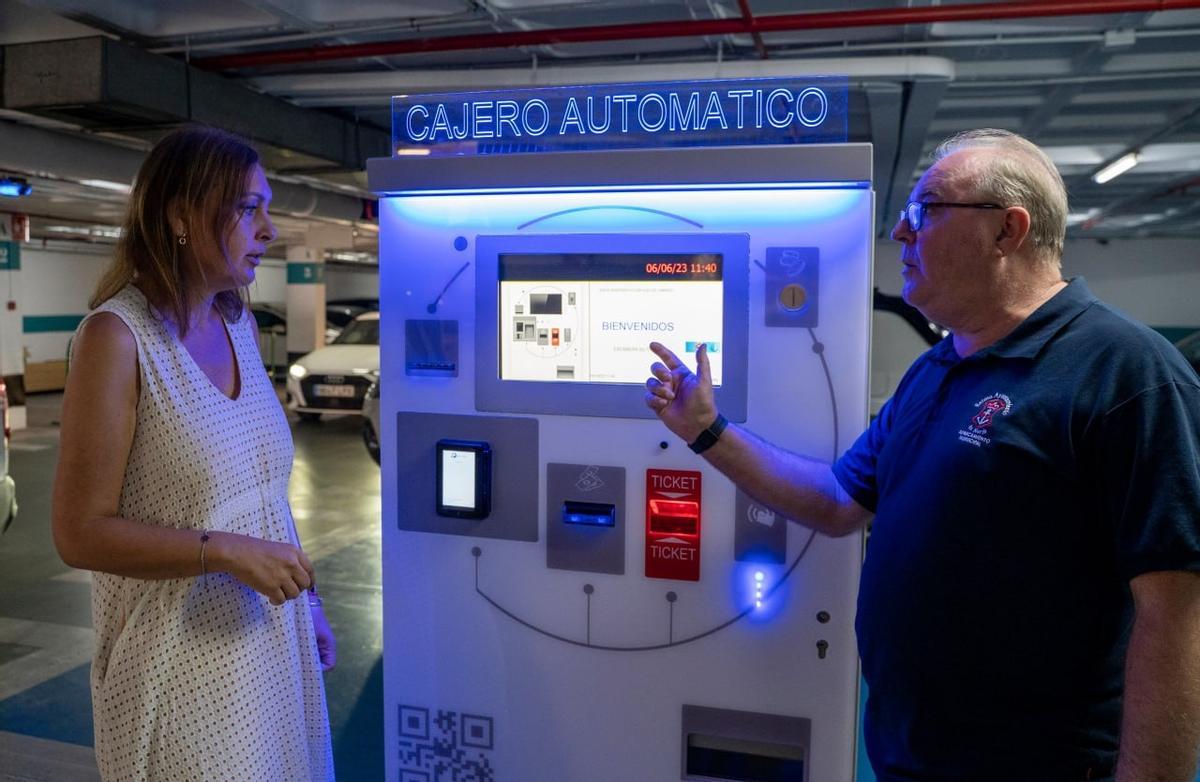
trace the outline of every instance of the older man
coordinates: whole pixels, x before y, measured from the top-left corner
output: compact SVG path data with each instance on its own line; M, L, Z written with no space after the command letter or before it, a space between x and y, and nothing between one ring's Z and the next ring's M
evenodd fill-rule
M645 400L667 426L749 494L783 514L829 535L846 535L874 520L861 583L856 627L869 695L866 717L867 749L880 780L1014 781L1153 780L1192 782L1200 741L1200 380L1166 341L1095 299L1081 279L1063 281L1060 266L1068 203L1061 177L1043 151L1014 133L986 130L960 134L941 145L891 234L902 244L903 298L952 334L917 360L871 426L832 467L785 451L724 420L715 408L707 357L701 344L695 373L658 343Z

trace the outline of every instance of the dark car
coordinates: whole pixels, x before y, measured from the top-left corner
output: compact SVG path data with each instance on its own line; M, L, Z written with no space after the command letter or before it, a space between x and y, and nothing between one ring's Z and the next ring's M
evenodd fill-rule
M326 302L327 345L333 342L345 327L359 315L372 309L354 304ZM335 328L337 332L330 336L329 332Z
M255 318L258 330L260 352L265 366L274 371L286 371L288 364L287 335L287 317L285 307L281 304L265 302L251 303L251 311ZM354 304L341 302L327 302L326 309L325 345L333 344L344 328L348 325L359 315L371 309Z
M1198 330L1174 343L1175 347L1181 352L1191 365L1196 372L1200 374L1200 330Z
M327 300L327 305L344 306L358 307L361 311L379 311L379 299L367 297L351 297L349 298L343 298Z
M286 338L287 328L286 311L279 305L259 302L251 304L251 311L256 320L259 349L265 366L272 371L286 371L288 362Z

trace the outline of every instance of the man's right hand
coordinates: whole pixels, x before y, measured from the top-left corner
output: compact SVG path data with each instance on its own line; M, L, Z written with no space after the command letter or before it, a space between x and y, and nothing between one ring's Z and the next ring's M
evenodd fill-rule
M289 543L275 542L238 534L216 532L211 534L209 546L211 569L226 571L244 584L267 597L273 605L282 605L286 600L295 599L311 586L314 580L314 568L302 549Z
M703 431L713 423L718 415L714 399L710 365L705 344L701 343L696 352L697 371L693 374L671 350L659 343L651 342L650 349L662 360L651 365L652 376L646 382L645 402L672 432L688 443L695 441Z

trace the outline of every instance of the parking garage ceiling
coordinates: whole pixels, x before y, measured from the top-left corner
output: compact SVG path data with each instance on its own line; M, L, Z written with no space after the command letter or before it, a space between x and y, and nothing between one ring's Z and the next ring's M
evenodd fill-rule
M346 250L373 253L376 231L363 214L365 157L387 154L391 94L539 85L846 73L851 80L850 139L874 143L881 234L901 205L937 141L960 129L995 126L1023 133L1048 149L1065 176L1071 196L1071 236L1101 238L1200 237L1200 0L1041 0L1037 2L974 2L970 0L854 0L797 4L780 0L370 0L143 0L0 0L5 90L0 96L0 174L23 176L34 186L34 195L0 203L0 210L31 213L35 235L110 241L140 156L161 133L189 119L228 127L254 137L276 184L282 243L299 243L312 222L346 225ZM1091 179L1100 168L1131 152L1138 165L1103 185Z

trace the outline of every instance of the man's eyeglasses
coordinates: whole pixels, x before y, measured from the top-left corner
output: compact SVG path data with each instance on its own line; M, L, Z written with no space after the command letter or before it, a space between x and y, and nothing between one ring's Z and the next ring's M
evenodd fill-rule
M926 210L930 207L942 207L988 209L1002 209L1006 207L991 203L967 203L945 202L924 202L914 201L907 204L900 214L900 219L906 220L911 230L915 232L920 230L923 224Z

